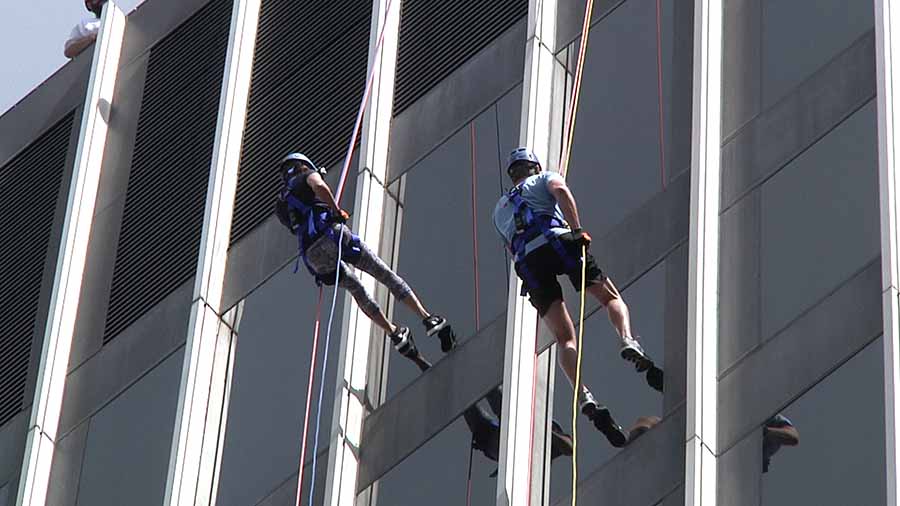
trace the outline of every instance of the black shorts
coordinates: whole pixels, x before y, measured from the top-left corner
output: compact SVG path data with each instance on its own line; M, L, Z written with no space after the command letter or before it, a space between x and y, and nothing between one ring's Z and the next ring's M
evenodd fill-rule
M576 290L580 292L581 284L581 247L573 238L572 233L560 235L559 239L574 260L576 265L573 270L567 270L564 261L554 247L550 244L544 244L527 255L523 262L529 276L526 277L521 264L516 264L516 272L525 283L531 304L536 308L540 316L544 316L554 302L563 300L562 288L557 279L561 275L567 275ZM603 272L597 265L592 255L588 252L586 258L586 286L590 286L604 282L605 276Z

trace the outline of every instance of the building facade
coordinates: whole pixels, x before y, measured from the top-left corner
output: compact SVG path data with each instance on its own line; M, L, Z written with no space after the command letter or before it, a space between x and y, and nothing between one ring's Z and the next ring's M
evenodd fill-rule
M893 19L889 2L813 0L497 0L490 2L407 0L149 0L127 16L110 1L98 40L0 118L0 266L5 328L0 347L0 506L295 505L299 487L304 505L560 505L572 503L573 459L551 459L550 423L572 432L572 389L557 367L553 339L518 293L514 272L490 220L493 206L510 185L504 169L507 153L522 144L534 148L552 171L564 165L597 261L621 289L644 347L666 373L661 394L619 357L616 335L596 301L586 306L583 380L627 430L642 417L657 417L652 428L623 449L614 449L582 416L578 426L577 502L627 506L897 505L898 267L893 111ZM334 189L347 166L341 204L353 214L352 227L409 282L428 308L449 318L461 343L446 355L406 308L369 277L362 278L392 317L413 327L419 347L435 366L424 373L397 354L342 292L320 291L297 263L297 243L272 214L281 157L300 150L329 170ZM499 463L474 450L463 413L499 386L503 393ZM308 387L314 400L301 483L300 456ZM570 285L564 289L570 311L578 315L578 297Z

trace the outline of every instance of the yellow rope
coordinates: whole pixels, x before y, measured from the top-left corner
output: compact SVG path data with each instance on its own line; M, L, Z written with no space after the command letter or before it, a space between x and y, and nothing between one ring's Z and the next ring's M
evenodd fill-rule
M572 417L573 439L572 506L576 506L577 496L577 440L578 398L581 391L581 378L582 348L584 329L586 292L586 263L587 247L582 245L582 259L580 302L579 330L578 334L575 388L575 393L573 396L573 410Z
M568 171L574 137L574 127L577 114L585 58L587 47L594 0L587 0L583 23L577 64L573 87L573 94L565 133L566 137L561 155L560 166L560 172L564 177ZM582 347L584 328L586 289L586 263L587 247L582 245L582 269L580 299L579 331L578 335L576 373L572 412L573 452L572 491L572 506L576 506L577 500L577 440L578 400L581 389L581 377Z

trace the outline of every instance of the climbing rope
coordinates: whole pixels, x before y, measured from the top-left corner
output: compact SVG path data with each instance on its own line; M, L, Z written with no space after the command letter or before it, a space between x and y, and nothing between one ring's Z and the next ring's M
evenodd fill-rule
M377 63L384 41L387 24L386 20L390 17L393 0L388 0L385 6L385 21L382 26L373 53L372 67L369 71L364 92L350 139L341 171L335 200L339 208L345 187L350 165L361 127L362 121L370 98L376 72ZM344 235L344 227L342 226L338 241L337 264L336 263L334 290L324 344L322 369L317 407L315 434L313 445L309 499L308 505L312 506L315 488L322 406L333 322L341 271L342 244ZM306 448L307 427L311 404L312 381L317 367L317 356L314 349L311 365L306 410L304 417L303 441L301 447L300 470L298 474L296 505L300 506L302 499L302 481ZM317 310L314 345L317 346L320 319L320 315ZM320 302L322 298L322 291L320 287Z
M576 393L573 396L572 415L573 439L572 506L576 506L577 496L577 424L578 402L578 393L582 391L581 382L582 349L584 328L586 297L586 263L587 247L582 245L582 260L580 302L579 328L577 344L577 355L576 368L575 389Z
M571 156L572 146L574 138L574 127L578 109L583 72L584 63L587 47L590 29L590 24L593 8L594 0L587 0L583 23L575 76L573 86L573 94L569 109L567 116L566 136L559 166L559 171L561 175L565 176L568 170L568 166Z
M468 465L467 487L466 500L466 505L471 506L472 476L473 462L473 458L475 447L474 434L471 446L470 444L470 449Z
M313 387L315 376L315 369L311 366L309 375L305 410L301 442L300 462L297 486L296 501L298 506L302 495L302 487L304 472L308 433ZM320 286L317 305L311 355L313 362L317 356L317 351L320 332L320 320L324 291Z

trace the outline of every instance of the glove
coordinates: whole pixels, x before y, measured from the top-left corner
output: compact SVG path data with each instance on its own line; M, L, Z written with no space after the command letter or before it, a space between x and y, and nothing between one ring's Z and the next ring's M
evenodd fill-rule
M576 228L572 230L572 232L574 241L578 244L586 248L590 247L592 240L590 234L580 228Z
M333 222L341 224L346 224L350 218L350 214L345 210L341 209L334 215Z

